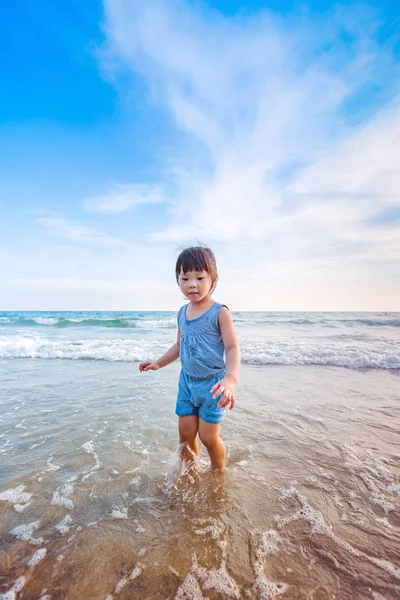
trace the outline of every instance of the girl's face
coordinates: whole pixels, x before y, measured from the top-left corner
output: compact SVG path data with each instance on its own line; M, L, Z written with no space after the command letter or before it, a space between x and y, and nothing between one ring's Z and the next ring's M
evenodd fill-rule
M179 277L179 285L184 295L189 299L191 303L197 303L208 297L213 283L209 273L205 271L190 271L185 273L181 270Z

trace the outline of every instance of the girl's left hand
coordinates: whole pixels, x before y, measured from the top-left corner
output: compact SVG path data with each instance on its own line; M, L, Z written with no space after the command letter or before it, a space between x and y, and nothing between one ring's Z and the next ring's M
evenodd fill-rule
M215 399L219 396L222 395L221 399L218 401L217 405L222 408L230 405L230 410L234 409L235 403L235 383L229 378L226 377L219 381L211 388L210 393L213 394L213 399Z

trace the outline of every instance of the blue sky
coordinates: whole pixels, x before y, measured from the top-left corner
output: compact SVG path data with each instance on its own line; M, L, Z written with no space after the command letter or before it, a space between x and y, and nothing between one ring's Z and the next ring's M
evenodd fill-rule
M174 309L182 302L174 281L174 262L180 247L201 241L214 248L220 267L220 283L215 296L237 310L400 310L400 6L394 1L355 3L220 0L205 2L165 0L66 0L61 2L17 0L3 7L0 31L0 310L103 309L137 310Z

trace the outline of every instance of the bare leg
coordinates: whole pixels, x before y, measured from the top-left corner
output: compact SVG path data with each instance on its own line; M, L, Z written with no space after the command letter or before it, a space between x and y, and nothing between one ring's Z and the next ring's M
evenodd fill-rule
M199 417L194 415L179 417L179 421L178 425L179 431L179 439L181 444L185 444L182 450L181 456L184 461L191 462L193 459L193 453L198 456L198 445L197 436L199 425Z
M216 423L210 423L199 419L199 435L202 442L206 447L211 461L211 465L214 470L221 470L225 468L225 462L226 452L224 443L219 436L220 424Z

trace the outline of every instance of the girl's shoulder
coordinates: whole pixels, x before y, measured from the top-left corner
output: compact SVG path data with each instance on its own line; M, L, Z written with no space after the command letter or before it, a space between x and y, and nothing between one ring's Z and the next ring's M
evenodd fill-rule
M215 311L219 314L220 313L222 309L226 309L229 313L229 309L227 305L221 303L216 301L213 306L214 306Z
M208 311L206 311L207 319L208 322L219 329L219 318L222 310L224 313L224 309L229 310L225 305L215 301Z

